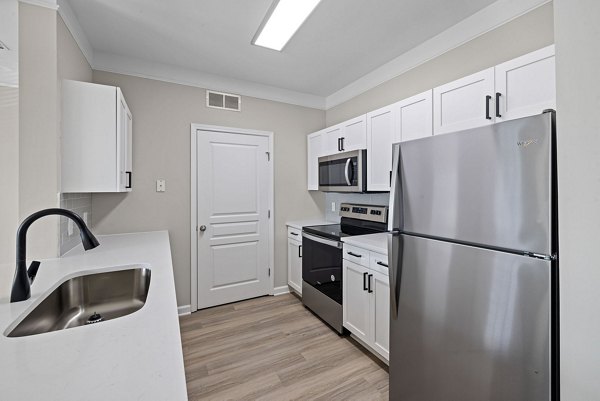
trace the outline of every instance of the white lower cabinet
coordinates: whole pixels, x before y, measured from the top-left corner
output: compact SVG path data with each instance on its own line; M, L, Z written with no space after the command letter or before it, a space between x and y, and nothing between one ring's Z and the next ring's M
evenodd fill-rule
M388 267L368 267L344 258L343 263L343 326L374 352L378 353L385 361L389 360L389 318L390 314L389 293L389 280L388 275L383 273ZM366 250L361 250L367 262L370 252Z
M370 316L370 295L367 290L367 282L369 269L347 260L343 260L343 325L357 337L365 342L369 342L371 321Z
M288 248L287 252L288 258L288 286L294 291L300 295L302 294L302 253L301 230L292 227L288 227Z

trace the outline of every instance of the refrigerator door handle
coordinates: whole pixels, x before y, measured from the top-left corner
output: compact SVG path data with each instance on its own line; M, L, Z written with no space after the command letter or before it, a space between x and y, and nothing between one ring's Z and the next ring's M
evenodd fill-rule
M388 233L388 266L390 290L390 315L391 319L396 320L398 317L398 310L399 296L401 268L400 264L402 263L401 246L401 242L400 234L396 233Z
M388 230L391 231L397 230L401 228L401 224L402 210L401 206L402 198L401 177L399 173L400 163L400 144L393 144L393 154L392 167L390 183L391 186L390 191L390 197L388 223Z

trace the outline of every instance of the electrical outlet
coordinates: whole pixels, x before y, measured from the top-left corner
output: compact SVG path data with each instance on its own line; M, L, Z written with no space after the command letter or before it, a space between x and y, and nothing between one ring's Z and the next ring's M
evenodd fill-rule
M156 181L156 192L165 192L166 190L166 181L160 179Z
M334 212L336 211L336 206L335 202L332 202L331 205L331 211Z

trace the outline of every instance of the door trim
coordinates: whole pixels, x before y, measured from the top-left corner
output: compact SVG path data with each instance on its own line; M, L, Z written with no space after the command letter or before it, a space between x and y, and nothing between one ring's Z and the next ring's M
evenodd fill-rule
M269 228L269 266L271 270L269 296L274 294L274 275L275 270L274 265L274 197L274 159L273 132L249 129L218 126L191 123L191 145L190 149L191 161L191 189L190 193L191 197L190 241L191 249L190 279L191 301L191 313L198 310L198 274L197 267L198 265L197 218L197 139L198 131L207 131L219 133L249 135L267 137L270 161L268 165L270 182L268 198L271 215L268 226Z

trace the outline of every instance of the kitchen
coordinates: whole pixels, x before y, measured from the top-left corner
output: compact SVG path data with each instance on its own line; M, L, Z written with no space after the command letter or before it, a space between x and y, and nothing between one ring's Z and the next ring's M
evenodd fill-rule
M391 206L389 192L394 130L372 136L369 127L381 129L405 101L407 114L430 101L432 134L462 130L462 126L446 127L436 113L436 93L456 93L451 84L478 74L477 112L496 121L498 99L496 93L509 93L515 86L501 89L498 71L509 62L552 47L556 60L555 108L557 115L558 189L560 253L560 392L563 399L595 399L600 393L593 375L599 356L594 336L600 329L588 318L596 307L594 285L598 276L591 264L596 223L597 125L593 111L597 103L597 84L592 75L600 62L594 48L599 32L592 21L599 11L595 2L539 1L464 1L460 7L442 7L443 2L428 1L419 9L416 2L371 6L358 2L346 8L338 1L322 1L280 53L250 44L273 2L239 6L237 38L227 36L232 5L217 1L201 6L94 2L12 2L15 35L0 38L13 53L8 71L18 70L18 80L3 88L2 112L12 110L3 129L3 162L2 233L3 355L7 355L2 386L8 399L33 398L41 391L50 399L75 399L95 368L73 359L53 364L51 356L34 359L35 351L72 337L78 345L111 332L110 327L128 327L132 336L141 329L151 351L146 360L129 358L122 372L134 382L151 386L153 381L125 373L136 366L155 378L163 371L152 362L168 356L173 374L149 388L173 388L171 399L186 398L184 368L190 380L187 352L203 355L202 325L219 324L218 310L224 312L222 324L244 323L244 308L261 298L234 306L229 299L258 293L283 294L262 299L270 304L298 302L283 309L311 321L305 325L326 336L334 347L363 360L372 375L387 373L387 366L360 336L340 338L287 292L303 285L288 272L288 257L303 251L290 246L287 222L340 223L341 204ZM164 263L171 276L153 265L146 306L128 315L94 325L13 339L5 335L60 282L76 273L78 263L96 268ZM123 171L115 180L123 189L99 190L82 186L65 190L69 173L88 170L101 145L76 144L74 153L63 147L66 138L83 140L65 128L83 121L65 112L63 79L119 88L132 121L130 156L120 163ZM198 157L206 133L227 128L242 148L250 136L256 137L267 189L258 191L266 215L254 220L225 220L219 207L244 206L249 187L241 187L225 165L218 181L203 173L205 157ZM17 227L30 213L55 206L73 210L85 220L101 246L83 253L76 229L67 219L43 218L31 225L27 243L27 260L43 259L26 305L10 304ZM367 148L366 193L321 192L314 178L322 152L326 148L328 155ZM251 236L261 247L261 287L225 291L248 270L220 276L223 294L204 300L206 280L199 280L244 257L239 241L224 242L227 236ZM193 362L198 365L186 392L190 399L212 398L202 380L212 368L227 382L226 364L234 355L218 359L213 355ZM348 135L322 135L323 130L353 130L357 117L365 134L355 147ZM226 196L210 208L196 207L207 193L218 194L218 182L226 182ZM282 385L295 374L292 368L288 376L272 374L255 380L259 387ZM99 398L112 388L129 389L136 387L113 378L96 389ZM470 118L471 102L448 110L451 118ZM250 398L243 384L231 385L229 399ZM336 14L356 20L356 30L331 22ZM49 376L53 366L65 388L52 391ZM384 147L391 146L377 158L369 158L369 147ZM23 386L20 380L38 364L44 369L28 375L33 385ZM63 375L72 374L82 372L71 391ZM348 379L346 398L359 393L357 384ZM14 339L32 350L18 358ZM390 35L408 36L402 41L375 42ZM218 108L219 95L237 110ZM548 78L540 74L517 85L517 92L525 83ZM382 29L375 29L372 19L361 20L361 14L378 19ZM181 32L177 27L195 21L204 21ZM416 103L414 97L428 92L431 98ZM182 330L183 356L179 340L178 313ZM145 251L138 241L152 245L154 252ZM94 132L95 124L88 124L81 132ZM97 101L71 103L82 108ZM325 147L310 147L323 137ZM158 351L160 338L167 341L163 351ZM112 397L134 399L126 392ZM322 67L314 68L314 62L325 60ZM385 254L375 246L374 256ZM211 184L215 191L200 191ZM151 233L168 230L168 236ZM256 310L257 319L268 319ZM280 399L292 396L279 391Z

